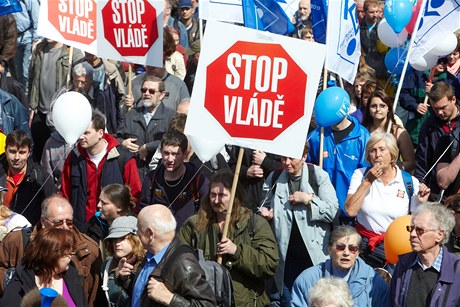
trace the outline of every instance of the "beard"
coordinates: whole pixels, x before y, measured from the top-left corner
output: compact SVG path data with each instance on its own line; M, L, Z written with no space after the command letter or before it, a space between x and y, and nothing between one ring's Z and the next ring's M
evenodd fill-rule
M157 105L159 105L161 101L156 101L149 99L142 99L142 103L144 107L149 108L153 108L151 107L155 108L159 106Z

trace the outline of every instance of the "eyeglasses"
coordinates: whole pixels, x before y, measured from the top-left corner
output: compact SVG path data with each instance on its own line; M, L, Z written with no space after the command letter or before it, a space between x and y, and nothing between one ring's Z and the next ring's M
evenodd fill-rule
M152 95L154 95L157 91L157 90L150 88L141 88L141 92L144 93L148 92L147 91Z
M334 244L335 249L338 251L344 251L348 246L348 250L352 253L354 254L358 252L359 251L359 247L355 245L348 245L341 243L337 243L339 244Z
M374 110L380 109L380 110L388 108L387 107L387 105L385 104L378 104L372 105L372 104L368 107L371 109L376 109Z
M411 225L406 226L406 230L410 233L414 230L418 236L422 236L425 232L434 231L436 231L436 229L423 229L423 228L412 225Z
M72 227L74 224L74 220L66 219L57 221L53 221L48 218L46 218L53 226L54 227L60 227L64 225L65 223L68 227Z

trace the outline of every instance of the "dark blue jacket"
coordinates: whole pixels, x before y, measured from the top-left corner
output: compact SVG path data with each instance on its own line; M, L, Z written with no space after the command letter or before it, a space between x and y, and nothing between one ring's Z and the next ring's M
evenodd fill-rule
M450 307L458 306L460 302L460 258L448 252L447 248L443 247L443 257L441 267L441 272L439 278L434 287L431 295L429 307L439 307L443 306ZM392 306L404 307L408 305L406 301L407 299L410 280L413 271L412 267L417 255L414 251L399 257L399 261L394 272L391 283L391 290Z
M1 119L2 123L0 127L5 135L7 135L15 130L21 130L25 132L31 136L31 133L28 122L29 117L25 108L17 98L5 91L0 89Z

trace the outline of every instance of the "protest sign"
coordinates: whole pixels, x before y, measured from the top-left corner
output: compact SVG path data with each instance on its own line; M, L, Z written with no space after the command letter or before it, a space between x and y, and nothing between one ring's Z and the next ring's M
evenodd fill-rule
M163 0L61 0L43 0L41 4L38 29L38 34L47 38L55 40L105 58L155 66L162 66L162 40L163 22L162 18L163 6Z
M330 71L335 72L353 85L359 64L359 60L361 52L360 35L360 31L355 2L352 0L329 0L328 17L328 29L337 29L333 31L327 31L327 51L326 68Z
M190 135L255 149L291 157L301 158L325 56L325 46L283 36L213 21L209 21L202 43L202 47L185 133Z

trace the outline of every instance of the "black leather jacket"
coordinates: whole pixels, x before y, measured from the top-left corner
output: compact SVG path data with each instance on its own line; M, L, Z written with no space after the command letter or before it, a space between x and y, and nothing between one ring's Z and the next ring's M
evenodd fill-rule
M181 253L180 255L173 255L174 251L179 245L183 245L176 236L171 242L162 259L149 276L163 282L168 289L174 294L173 298L169 306L175 307L184 306L216 306L215 296L212 289L206 280L204 271L200 267L197 259L192 249L188 248L190 252ZM153 301L147 295L146 287L141 296L140 306L145 307L164 306ZM141 270L139 269L132 284L134 285ZM176 259L169 260L172 255ZM140 268L144 265L146 260L145 259ZM166 263L170 267L164 267Z

